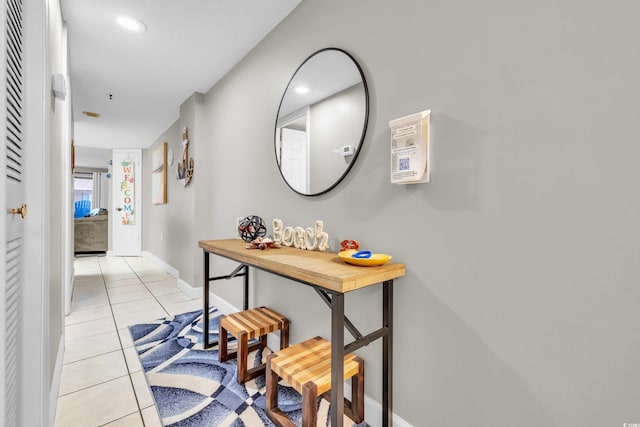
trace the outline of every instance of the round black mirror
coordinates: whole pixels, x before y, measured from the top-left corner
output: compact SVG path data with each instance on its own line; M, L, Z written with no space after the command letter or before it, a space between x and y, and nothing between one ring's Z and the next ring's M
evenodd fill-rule
M275 129L275 153L277 165L283 178L289 187L297 193L310 196L326 193L340 183L352 167L359 153L364 139L368 121L369 97L366 81L361 68L350 54L338 48L326 48L313 53L297 69L286 88L279 106Z

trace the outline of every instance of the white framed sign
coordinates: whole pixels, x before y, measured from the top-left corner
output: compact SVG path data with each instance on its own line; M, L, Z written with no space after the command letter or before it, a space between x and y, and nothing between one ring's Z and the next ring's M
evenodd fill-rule
M408 184L429 182L430 176L429 160L430 144L430 109L403 117L388 122L391 129L391 173L390 178L392 184Z

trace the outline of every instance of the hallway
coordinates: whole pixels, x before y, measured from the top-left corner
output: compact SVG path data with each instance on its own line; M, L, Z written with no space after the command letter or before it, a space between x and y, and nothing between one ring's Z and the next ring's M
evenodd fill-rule
M116 427L161 426L154 403L132 343L127 326L179 313L201 309L201 299L191 299L177 288L176 279L145 258L129 257L86 257L74 259L75 281L71 312L66 318L65 351L55 423L55 427L91 427L103 426Z

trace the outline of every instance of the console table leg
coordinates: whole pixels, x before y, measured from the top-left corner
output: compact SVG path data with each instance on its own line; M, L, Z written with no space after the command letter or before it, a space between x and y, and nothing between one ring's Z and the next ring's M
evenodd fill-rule
M248 265L244 265L244 278L243 299L243 308L245 311L249 309L249 269Z
M393 427L393 411L392 407L393 391L393 280L383 282L383 327L387 328L387 333L383 337L383 402L382 427Z
M204 262L203 303L203 349L209 348L209 282L209 254L207 251L203 251L204 255Z
M336 427L343 427L344 402L344 386L343 388L344 377L344 294L333 294L331 300L331 379L331 426Z

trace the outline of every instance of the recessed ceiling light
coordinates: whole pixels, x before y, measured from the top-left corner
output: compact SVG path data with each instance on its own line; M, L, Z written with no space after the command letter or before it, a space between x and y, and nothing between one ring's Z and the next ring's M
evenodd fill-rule
M305 94L309 92L309 88L305 86L297 86L295 89L296 92L300 94Z
M89 111L83 111L82 114L87 116L90 117L95 118L99 118L101 114Z
M125 15L121 15L116 18L116 23L123 28L129 31L138 33L142 33L146 31L146 27L143 22L135 18Z

